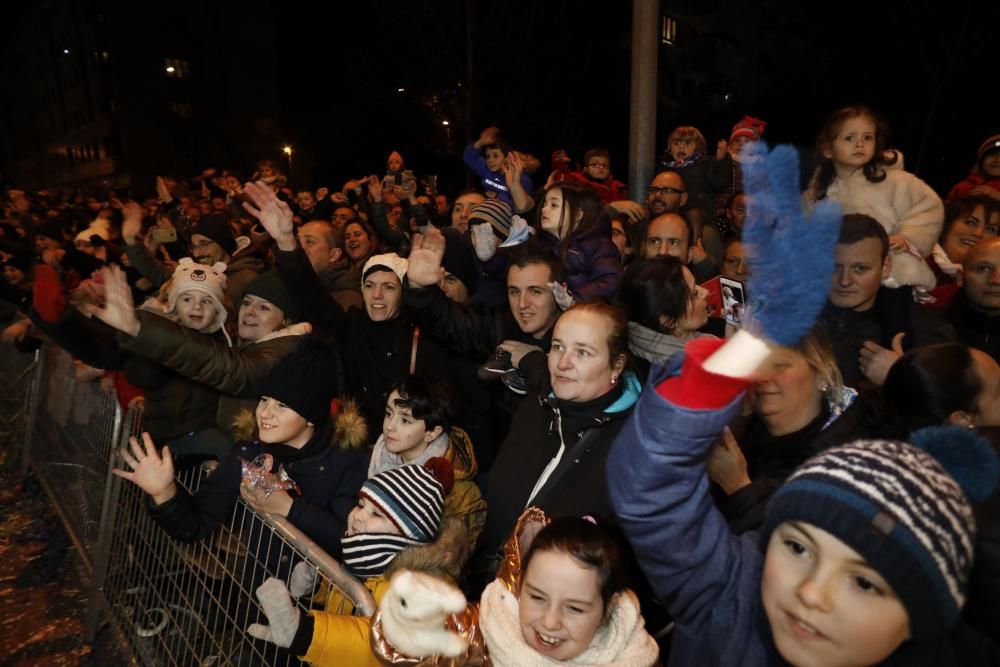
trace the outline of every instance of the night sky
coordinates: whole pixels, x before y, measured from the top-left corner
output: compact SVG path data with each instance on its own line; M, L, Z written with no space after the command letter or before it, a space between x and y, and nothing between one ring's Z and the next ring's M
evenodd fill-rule
M631 2L493 2L447 0L431 3L387 1L354 5L285 1L275 12L282 123L303 161L303 175L315 183L381 169L384 155L397 147L420 173L438 173L453 190L464 175L457 155L468 136L488 124L497 124L514 146L539 156L547 170L552 149L565 146L578 160L587 146L602 145L610 148L619 179L627 174ZM760 75L749 98L735 97L727 110L713 112L695 100L673 115L660 112L657 153L671 127L683 122L698 125L712 143L746 112L768 120L767 139L811 146L822 119L838 105L863 101L885 115L893 129L893 145L905 151L906 163L941 191L966 174L979 143L1000 125L995 101L997 36L1000 3L980 0L948 2L824 3L818 7L780 0L761 9L781 38L760 45L736 23L724 31L727 38L747 50L761 48ZM466 7L471 8L473 65L471 124L465 123ZM730 3L705 1L724 17ZM440 120L450 120L450 144Z

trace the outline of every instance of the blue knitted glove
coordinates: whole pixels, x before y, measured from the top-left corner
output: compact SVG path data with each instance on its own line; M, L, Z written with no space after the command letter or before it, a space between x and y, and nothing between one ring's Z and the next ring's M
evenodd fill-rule
M812 328L826 300L834 263L834 251L842 219L841 207L828 199L820 202L808 218L803 212L799 187L799 163L794 147L782 145L769 152L765 144L758 142L746 145L741 158L744 187L748 200L748 209L743 232L743 241L749 251L751 270L750 285L747 290L751 300L747 310L745 326L750 332L775 344L786 346L795 344Z

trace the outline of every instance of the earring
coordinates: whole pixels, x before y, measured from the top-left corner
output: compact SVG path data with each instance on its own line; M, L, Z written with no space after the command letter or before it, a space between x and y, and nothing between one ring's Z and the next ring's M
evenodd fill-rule
M617 383L618 377L616 376L612 376L611 380L611 384L614 385Z

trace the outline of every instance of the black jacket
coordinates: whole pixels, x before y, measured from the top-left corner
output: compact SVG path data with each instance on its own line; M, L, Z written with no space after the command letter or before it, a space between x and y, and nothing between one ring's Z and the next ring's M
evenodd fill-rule
M945 312L945 317L955 328L960 341L970 346L984 351L996 360L1000 359L1000 313L990 314L970 303L963 293L959 293Z
M314 450L303 458L288 463L289 446L263 444L256 441L242 441L235 444L232 451L204 481L194 495L179 487L176 495L169 501L159 506L150 506L153 517L168 534L182 542L192 542L209 538L220 523L227 521L240 495L243 461L252 462L259 454L270 453L274 458L273 471L282 463L289 476L301 488L302 496L295 497L287 519L332 556L338 559L341 555L340 539L346 530L348 513L355 507L358 492L367 476L367 455L362 449L350 448L329 442L329 431L318 432L303 449ZM251 537L247 542L248 548L263 560L269 552L279 553L280 549L269 549L271 543L255 524Z

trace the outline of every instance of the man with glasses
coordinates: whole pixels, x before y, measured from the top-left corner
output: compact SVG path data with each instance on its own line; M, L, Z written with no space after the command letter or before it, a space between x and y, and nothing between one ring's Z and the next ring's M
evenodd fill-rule
M698 283L702 283L718 274L718 270L715 264L703 249L700 239L696 238L691 222L679 212L688 199L683 179L677 172L661 172L655 176L647 191L646 207L648 212L649 220L645 228L642 253L645 258L652 258L663 255L671 255L677 257L688 264Z

